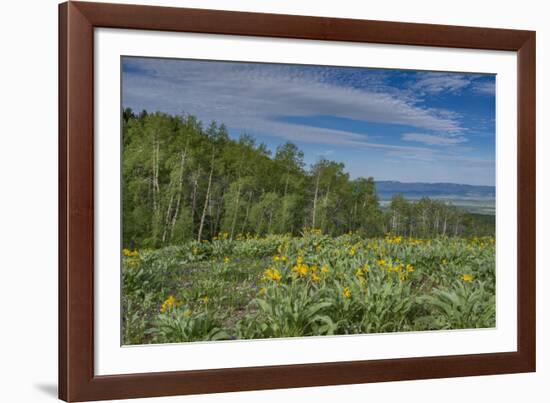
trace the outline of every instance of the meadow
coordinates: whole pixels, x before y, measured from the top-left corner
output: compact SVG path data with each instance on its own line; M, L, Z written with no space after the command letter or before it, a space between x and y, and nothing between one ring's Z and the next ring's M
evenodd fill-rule
M395 332L495 327L495 237L453 237L417 238L393 235L368 238L352 232L338 236L329 236L318 230L309 230L297 235L235 235L223 231L209 240L195 241L153 249L123 249L122 281L123 345L182 342Z

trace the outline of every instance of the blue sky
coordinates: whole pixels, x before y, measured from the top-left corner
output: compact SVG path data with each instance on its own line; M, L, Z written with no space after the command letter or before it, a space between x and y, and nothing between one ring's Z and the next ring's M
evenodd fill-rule
M160 111L172 114L193 114L206 124L214 120L227 126L231 137L237 138L244 133L254 136L258 143L264 143L272 150L285 141L292 141L304 152L306 164L311 164L322 157L345 163L346 169L353 178L373 176L377 180L396 180L406 182L445 182L481 185L495 185L495 76L478 74L272 64L125 57L122 61L123 84L122 88L123 106L136 110Z

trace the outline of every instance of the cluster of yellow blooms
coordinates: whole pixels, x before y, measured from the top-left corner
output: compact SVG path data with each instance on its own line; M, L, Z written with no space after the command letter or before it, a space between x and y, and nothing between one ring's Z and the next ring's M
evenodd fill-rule
M315 235L319 236L323 234L321 229L311 228L304 228L303 232L303 236L310 235Z
M414 271L414 267L410 264L404 265L406 264L400 263L397 264L391 267L390 265L387 269L388 273L389 272L399 273L404 271L404 269L409 273Z
M494 246L495 244L495 238L493 237L486 237L482 238L474 237L469 241L469 246L476 247L484 248L490 246Z
M282 261L280 262L286 262L287 259L286 256L282 255L276 255L274 256L273 257L273 261L276 262Z
M213 241L218 240L227 240L229 237L229 233L225 232L220 232L218 235L213 237L212 239Z
M473 276L469 274L465 274L461 277L462 281L467 282L472 282L474 278L473 277Z
M296 263L292 268L291 270L292 272L297 274L301 277L305 277L308 273L308 269L309 269L307 265L303 263L303 258L302 256L298 256Z
M182 304L182 302L177 300L173 295L169 295L167 299L161 304L160 311L161 313L165 313L171 309L174 308L180 307ZM183 312L184 316L188 317L192 315L192 313L191 309L187 309ZM207 304L209 300L208 296L205 296L201 298L201 299L203 303Z
M402 237L400 236L396 236L386 235L386 237L385 239L387 243L392 244L400 244L402 240Z
M133 250L133 251L126 248L125 248L122 250L123 256L128 257L135 257L139 256L139 252L137 250Z
M407 277L407 273L411 273L414 271L414 267L411 263L406 264L399 262L394 265L390 265L383 259L379 259L376 263L382 268L386 269L390 273L398 273L400 281L404 281Z
M163 314L164 313L168 310L173 307L178 303L173 295L170 295L162 304L160 310Z
M271 268L266 269L264 273L264 280L271 280L276 282L280 281L281 277L281 275L279 271L277 269L273 268L269 267Z
M313 265L309 266L303 262L303 256L298 256L296 263L291 269L291 272L296 274L300 277L305 277L309 275L310 281L317 282L321 280L319 273L322 275L325 275L330 272L327 266L323 266L319 269L317 265Z

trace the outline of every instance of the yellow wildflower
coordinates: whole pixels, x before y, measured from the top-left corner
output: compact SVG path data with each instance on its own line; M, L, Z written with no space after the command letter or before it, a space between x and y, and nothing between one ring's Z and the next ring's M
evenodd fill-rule
M351 292L349 288L350 287L345 287L342 292L343 297L346 298L350 298L351 296Z
M263 287L259 289L258 294L261 295L265 295L267 291L268 290L264 287Z
M296 264L298 265L292 266L294 267L290 270L295 273L302 277L308 274L308 266L301 263Z
M225 256L227 257L224 257L224 263L227 264L230 262L230 261L229 257Z
M140 253L136 250L133 251L126 248L125 247L122 251L124 256L127 257L137 257L139 254Z
M206 305L209 301L209 297L208 296L204 296L202 299L202 300Z
M378 265L384 267L386 264L385 260L383 259L379 259L377 262Z
M414 269L413 265L409 264L407 264L406 267L407 272L409 272L409 273L414 271Z
M461 277L462 281L467 282L472 282L474 278L473 277L473 276L469 274L465 274Z
M329 270L327 266L322 266L320 270L322 272L320 273L326 274L330 271Z
M277 255L276 254L273 258L273 262L274 260L276 262L280 260L280 257Z
M280 272L276 269L272 268L268 268L264 273L264 279L266 279L271 280L276 282L280 280L281 278Z
M163 314L165 312L169 309L173 307L176 302L175 296L171 295L162 303L160 310Z
M311 279L313 282L317 282L321 279L320 278L316 273L312 272L311 275Z
M364 274L361 268L358 268L355 273L355 276L359 278L359 277L363 277L364 275Z
M281 256L281 261L286 262L287 259L286 256Z

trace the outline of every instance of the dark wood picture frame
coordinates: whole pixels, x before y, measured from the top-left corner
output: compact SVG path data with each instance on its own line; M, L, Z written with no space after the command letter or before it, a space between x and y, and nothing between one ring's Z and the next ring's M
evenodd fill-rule
M535 40L535 32L526 31L298 16L143 6L70 2L59 5L59 398L68 401L112 399L330 385L525 372L535 371ZM518 124L517 131L518 161L517 222L518 256L517 279L518 303L517 320L518 350L514 352L291 365L102 376L94 375L94 141L94 81L94 29L98 27L305 39L515 51L518 57Z

